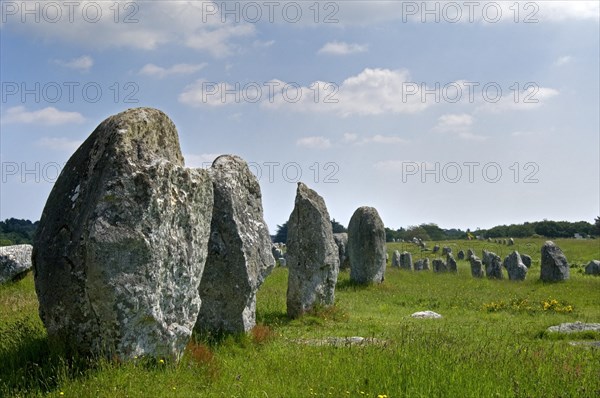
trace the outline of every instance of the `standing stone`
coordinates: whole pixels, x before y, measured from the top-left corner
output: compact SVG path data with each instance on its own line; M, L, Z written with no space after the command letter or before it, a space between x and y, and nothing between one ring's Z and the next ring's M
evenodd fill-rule
M287 252L288 266L289 270L287 296L287 313L289 317L295 318L312 309L315 305L324 306L330 306L334 304L335 287L337 280L339 268L339 252L333 236L331 221L324 201L322 197L302 183L298 183L295 205L288 222Z
M508 243L509 246L514 245L514 240L513 238L509 238Z
M472 249L468 249L467 252L467 260L470 260L474 255L474 253Z
M541 265L540 280L547 282L554 282L568 280L570 275L569 265L565 256L559 247L555 245L552 241L546 241L541 250Z
M447 262L446 260L447 266L449 271L452 272L456 273L458 271L457 264L457 263L453 256L451 252L450 252L448 253L447 254Z
M525 254L521 254L521 259L524 265L528 268L532 267L531 266L531 264L532 260L531 257Z
M32 264L31 258L32 254L32 246L28 244L22 244L20 245L15 245L0 247L0 285L10 281L15 281L22 278L31 270Z
M469 260L470 261L471 271L472 276L476 278L481 278L485 275L483 273L482 262L477 256L473 255L472 255Z
M502 266L502 262L501 258L494 253L483 250L483 257L482 262L485 266L486 276L490 279L503 279Z
M452 249L449 247L443 247L442 250L442 255L446 255L450 253L452 253Z
M508 274L509 280L513 280L520 281L525 280L528 269L523 263L519 254L517 251L514 251L504 259L504 266L506 269Z
M445 262L441 259L434 259L432 262L433 272L440 273L449 271L448 270L448 268Z
M391 266L394 267L399 268L401 264L400 263L400 259L401 255L399 251L397 250L395 250L392 256L392 261Z
M283 256L283 254L279 247L277 245L273 244L271 249L272 255L275 259L277 259Z
M386 243L384 225L376 209L364 206L357 209L351 218L348 228L348 250L351 266L350 280L360 284L377 283L383 283L386 264Z
M460 250L457 254L457 258L460 260L464 260L465 258L465 254L463 250Z
M241 157L230 155L223 155L215 159L209 171L214 191L214 200L210 239L208 245L208 255L199 291L202 302L195 329L205 333L240 333L247 332L255 326L256 292L275 265L268 228L263 218L262 198L260 187L256 178L251 172L246 162Z
M433 248L432 251L432 253L437 253L439 251L440 247L440 246L436 244Z
M48 198L36 233L32 258L40 316L46 327L50 345L68 353L78 352L83 355L114 357L124 360L140 356L178 360L190 337L201 305L198 290L206 258L213 204L212 182L206 170L185 169L176 129L171 120L159 110L147 108L126 110L103 121L70 158L56 182Z
M592 260L586 267L585 270L585 274L592 275L600 275L600 261L596 260Z
M401 253L400 256L400 266L401 268L406 270L410 270L413 268L412 261L412 257L411 253L404 251L406 252Z
M334 233L333 236L338 249L339 254L339 258L340 270L345 269L349 269L350 265L348 255L348 233Z
M279 265L282 267L287 267L287 262L286 257L280 257L280 258L276 260L279 261Z
M490 238L487 239L488 242L492 242L492 239Z
M418 259L414 264L414 269L415 271L419 271L423 270L423 266L424 260L422 259Z

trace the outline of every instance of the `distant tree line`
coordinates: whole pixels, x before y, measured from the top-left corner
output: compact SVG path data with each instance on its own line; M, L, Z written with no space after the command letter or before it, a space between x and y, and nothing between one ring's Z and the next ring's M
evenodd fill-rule
M443 229L433 223L426 223L416 226L412 226L395 230L385 227L386 237L387 242L401 239L406 241L411 240L415 237L427 241L466 239L470 236L480 236L484 238L506 238L511 237L518 238L538 235L549 238L572 238L576 233L585 236L600 236L600 217L596 217L594 224L584 221L575 222L546 220L535 222L526 222L522 224L501 225L485 230L480 229L475 231L455 229ZM19 244L31 244L39 221L33 222L21 219L10 218L0 222L0 246ZM277 225L276 235L272 235L272 241L285 243L287 239L287 222L281 225ZM347 232L346 227L332 218L331 222L334 233Z
M19 244L31 244L33 239L34 234L40 221L33 222L27 220L11 218L0 222L0 246L3 246Z

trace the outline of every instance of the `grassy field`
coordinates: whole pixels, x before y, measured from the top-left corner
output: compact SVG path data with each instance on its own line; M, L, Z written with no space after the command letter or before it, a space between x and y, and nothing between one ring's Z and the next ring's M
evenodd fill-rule
M249 336L232 336L216 340L198 337L189 345L183 360L178 365L140 360L135 363L121 364L106 360L93 363L54 355L48 346L43 326L39 320L32 275L12 285L0 287L0 396L115 397L495 397L600 397L600 349L570 345L571 341L600 340L600 333L587 333L564 337L545 333L548 326L571 321L600 322L600 277L583 276L582 269L591 259L600 259L600 241L556 240L573 266L567 283L545 284L539 282L541 239L516 240L515 249L532 256L533 263L525 282L472 279L467 261L458 261L459 274L434 274L430 272L410 272L387 268L384 284L360 288L351 284L347 271L340 274L336 295L336 306L292 321L285 317L286 269L277 268L258 292L257 327ZM494 251L503 258L514 248L487 242L450 241L437 244L451 246L454 253L472 247L480 257L482 248ZM314 342L329 338L358 336L374 338L376 343L363 346L315 346ZM422 256L415 245L406 243L391 243L387 250L412 251L414 261ZM442 319L412 319L409 314L422 310L433 310L443 315Z

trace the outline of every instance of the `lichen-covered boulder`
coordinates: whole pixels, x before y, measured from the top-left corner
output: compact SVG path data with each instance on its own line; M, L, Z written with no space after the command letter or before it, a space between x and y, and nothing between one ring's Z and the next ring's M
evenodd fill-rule
M103 121L71 157L56 182L46 203L35 238L32 258L40 316L46 328L51 345L61 350L85 355L114 357L124 360L138 356L178 359L189 339L200 307L198 288L206 259L213 200L212 184L206 170L185 169L176 128L170 119L159 110L147 108L126 110Z
M247 332L255 326L256 296L258 289L276 264L272 252L272 244L268 229L263 217L262 196L258 181L242 158L231 155L223 155L215 159L209 171L214 193L214 204L207 260L199 289L202 304L195 327L199 331L213 334L222 333L240 333Z
M351 218L348 228L348 251L351 265L350 280L358 284L379 283L383 282L384 278L386 263L386 242L384 225L376 209L372 207L363 206L357 209Z
M600 261L598 260L591 260L585 268L585 274L590 275L600 275Z
M541 263L540 280L547 282L555 282L568 280L570 275L570 269L566 258L562 250L551 241L546 241L541 250Z
M339 270L339 250L334 240L330 218L323 198L300 181L297 188L294 208L288 221L287 250L287 264L289 269L287 295L287 313L289 317L295 318L314 308L314 306L330 306L334 304L335 294L335 287Z
M13 245L0 247L0 285L12 281L18 280L22 278L31 270L32 266L31 255L32 257L32 246L28 244L22 244L20 245Z

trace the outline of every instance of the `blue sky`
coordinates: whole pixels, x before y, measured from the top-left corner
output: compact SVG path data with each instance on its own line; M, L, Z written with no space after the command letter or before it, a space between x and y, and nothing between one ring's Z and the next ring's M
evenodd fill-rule
M496 225L548 219L592 222L600 214L599 29L599 1L486 2L335 1L255 2L130 1L22 2L2 0L0 26L2 99L0 112L2 180L0 196L0 218L39 218L58 171L85 138L104 118L131 107L148 106L164 110L177 126L187 166L206 167L218 154L231 153L244 157L261 181L265 218L272 232L290 216L298 179L323 195L331 216L346 225L357 206L376 206L386 226L396 228L432 221L445 228L487 228Z

